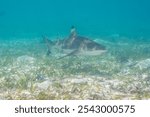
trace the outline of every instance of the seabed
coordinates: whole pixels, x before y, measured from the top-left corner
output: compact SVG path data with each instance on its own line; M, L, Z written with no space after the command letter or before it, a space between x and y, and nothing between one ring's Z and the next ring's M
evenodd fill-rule
M30 99L45 100L56 100L60 99L65 100L75 100L73 99L82 100L102 100L102 99L106 100L111 99L109 100L140 99L150 99L150 44L142 42L135 42L117 41L119 42L108 41L99 38L95 40L106 46L107 52L100 56L80 56L76 57L72 56L68 57L58 60L59 54L54 54L51 56L46 56L47 49L45 44L39 41L41 39L32 39L28 40L24 39L16 40L0 40L0 99L3 100L26 100Z

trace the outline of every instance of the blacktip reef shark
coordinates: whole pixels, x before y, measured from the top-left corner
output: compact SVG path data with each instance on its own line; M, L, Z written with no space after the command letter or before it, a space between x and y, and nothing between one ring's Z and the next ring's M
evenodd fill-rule
M105 52L106 52L106 50L105 46L102 45L88 38L82 36L78 36L76 30L74 26L73 27L72 25L70 34L66 39L60 40L52 41L45 37L43 37L44 41L46 44L48 48L47 56L48 54L49 56L52 52L51 51L52 46L56 46L61 48L63 53L65 53L67 54L57 59L61 59L68 56L77 55L87 55L91 56L100 55Z

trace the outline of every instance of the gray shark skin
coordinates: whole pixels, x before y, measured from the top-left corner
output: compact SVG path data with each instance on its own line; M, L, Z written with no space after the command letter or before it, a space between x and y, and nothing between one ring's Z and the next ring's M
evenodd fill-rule
M60 59L64 58L68 56L77 55L89 55L91 56L100 55L105 52L106 52L106 50L105 46L102 45L88 38L80 36L77 35L76 30L73 26L71 29L71 32L68 38L61 40L54 41L48 40L49 39L45 37L43 38L48 48L47 56L51 54L51 50L52 46L62 47L60 48L62 49L64 53L68 53L66 55L59 58Z
M90 51L95 50L105 50L105 47L104 46L97 43L92 40L89 39L85 37L77 36L75 37L68 38L66 41L65 39L65 41L62 48L65 49L81 49L81 48L85 50L92 50Z

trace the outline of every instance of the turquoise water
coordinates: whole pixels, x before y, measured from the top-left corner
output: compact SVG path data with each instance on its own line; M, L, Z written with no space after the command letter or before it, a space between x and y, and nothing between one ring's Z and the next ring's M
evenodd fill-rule
M150 99L150 14L150 2L146 0L70 0L0 0L0 99ZM52 40L68 37L72 24L76 27L78 34L87 37L96 42L101 44L106 47L106 52L101 55L93 56L69 56L63 59L58 60L58 58L64 56L63 52L60 47L52 47L52 54L49 56L46 55L48 49L42 38L42 34Z
M43 34L50 36L60 35L64 35L68 34L68 30L71 25L75 25L79 29L80 34L102 36L106 36L116 34L133 37L150 37L150 16L149 14L150 10L150 6L149 8L150 2L147 0L113 0L115 1L109 0L62 0L64 1L58 0L51 1L49 0L37 0L39 1L31 0L21 0L23 1L15 0L0 0L0 37L31 37L40 36Z

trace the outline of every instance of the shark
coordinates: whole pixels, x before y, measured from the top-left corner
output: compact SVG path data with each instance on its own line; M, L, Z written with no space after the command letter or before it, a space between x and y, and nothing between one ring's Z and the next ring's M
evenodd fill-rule
M63 54L64 53L67 54L57 59L61 59L69 56L76 56L81 55L81 56L85 55L92 56L100 55L106 52L107 51L105 46L101 44L96 42L93 40L83 36L78 35L75 27L73 26L72 25L69 36L66 38L61 40L61 39L54 41L48 39L47 37L43 36L43 39L46 44L48 49L47 54L48 55L50 55L52 52L52 48L53 46L61 48Z

